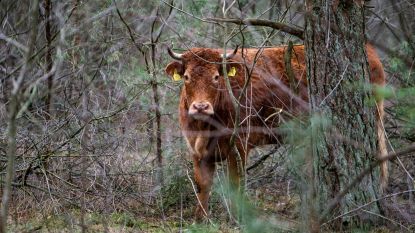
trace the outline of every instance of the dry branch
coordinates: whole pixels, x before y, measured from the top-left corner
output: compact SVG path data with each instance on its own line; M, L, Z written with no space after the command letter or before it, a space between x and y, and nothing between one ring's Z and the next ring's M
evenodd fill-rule
M12 183L14 176L15 170L14 166L16 154L17 117L21 100L21 88L28 71L30 67L31 59L30 59L34 51L38 25L38 1L35 1L30 12L31 18L31 30L27 46L27 49L23 66L17 80L13 80L13 87L11 91L11 97L8 108L9 111L8 116L7 143L7 166L5 182L2 195L2 204L0 212L1 219L0 220L0 232L7 232L8 207L12 190Z
M251 170L255 168L261 164L269 157L273 154L278 151L279 147L280 146L276 146L273 148L265 154L253 164L246 169L247 171Z
M347 187L338 193L329 203L327 207L319 219L320 224L321 223L328 217L331 212L348 192L358 185L363 179L365 177L369 174L378 166L383 162L385 161L392 160L399 156L407 155L410 153L415 152L415 144L412 144L406 148L396 152L391 153L373 162L365 169L352 180ZM374 157L378 158L378 156Z
M218 22L233 23L238 25L257 26L262 26L269 27L274 29L279 30L297 37L302 40L304 40L304 30L298 26L290 25L283 23L260 19L246 19L224 18L206 18L209 20Z

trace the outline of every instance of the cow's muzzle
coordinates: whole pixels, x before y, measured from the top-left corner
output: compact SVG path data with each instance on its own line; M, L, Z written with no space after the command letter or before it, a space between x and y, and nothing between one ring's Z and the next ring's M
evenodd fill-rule
M190 105L189 112L188 110L189 115L203 114L208 115L213 115L214 113L213 106L209 102L203 101L195 101Z

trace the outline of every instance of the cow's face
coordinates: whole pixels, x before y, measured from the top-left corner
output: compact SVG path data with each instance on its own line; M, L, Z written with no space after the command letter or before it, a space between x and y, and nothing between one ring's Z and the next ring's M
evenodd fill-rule
M193 49L180 56L180 61L174 61L167 65L166 69L166 73L170 75L174 80L182 80L184 83L184 96L181 97L186 100L189 115L193 116L198 114L203 115L213 115L215 112L215 106L218 100L221 91L225 91L226 89L224 84L222 68L222 59L221 55L218 51L210 49Z

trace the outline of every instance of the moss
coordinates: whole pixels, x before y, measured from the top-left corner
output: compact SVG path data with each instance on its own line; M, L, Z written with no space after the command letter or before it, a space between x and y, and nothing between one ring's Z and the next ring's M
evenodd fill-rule
M132 214L124 212L117 212L110 215L110 223L114 225L119 225L128 227L133 228L137 227L141 225L146 225L135 218Z

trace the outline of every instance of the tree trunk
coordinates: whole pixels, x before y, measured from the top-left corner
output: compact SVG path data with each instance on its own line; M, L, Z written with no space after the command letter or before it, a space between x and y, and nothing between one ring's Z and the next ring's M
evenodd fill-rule
M159 183L162 187L164 186L163 167L162 146L161 123L160 99L159 91L156 68L156 45L160 37L162 30L156 35L155 27L158 20L159 15L159 9L157 9L155 18L152 24L151 31L151 56L152 68L153 70L149 73L152 77L151 85L152 87L154 105L155 115L155 126L156 152L158 168L158 179Z
M51 17L52 7L51 0L46 0L44 1L45 13L45 36L47 44L46 61L46 67L47 71L45 73L51 72L53 64L52 57L52 49L51 45L52 41L51 28ZM46 100L46 112L48 113L46 116L47 119L51 119L52 111L52 107L53 79L53 75L47 78L49 79L47 80L48 86L48 90Z
M315 201L312 207L317 213L321 213L327 205L327 201L331 200L340 191L344 189L351 180L375 159L374 155L377 150L374 117L374 109L367 105L370 93L359 88L369 81L367 58L364 48L365 42L364 34L365 29L363 1L350 1L308 0L305 5L307 10L305 33L305 39L307 74L309 85L310 103L312 114L320 119L327 120L328 124L323 124L315 121L313 134L311 156L313 186L308 196L308 203ZM364 178L362 182L349 192L330 216L337 216L377 198L380 186L378 176L373 174ZM379 214L380 208L376 202L352 218L347 216L332 222L334 227L338 229L345 225L349 227L356 226L375 219L375 214ZM318 223L322 223L323 219L319 219Z

